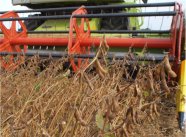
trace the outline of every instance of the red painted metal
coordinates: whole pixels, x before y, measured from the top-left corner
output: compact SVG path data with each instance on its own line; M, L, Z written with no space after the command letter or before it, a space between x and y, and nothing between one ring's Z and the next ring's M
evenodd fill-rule
M176 63L177 65L180 61L181 55L181 43L183 42L181 42L183 27L183 13L181 5L179 3L175 3L174 10L175 12L176 10L176 16L174 16L172 21L171 28L171 38L173 42L172 45L172 49L171 54L176 57Z
M174 10L175 12L176 10L176 14L173 18L171 26L171 38L173 42L172 47L172 51L169 53L174 56L175 56L175 60L173 64L173 69L175 72L179 72L179 67L178 63L179 64L181 60L181 51L183 31L183 24L184 26L183 21L184 23L183 18L182 4L181 6L179 3L175 3Z
M171 49L170 54L171 54L175 56L176 51L175 53L176 48L176 44L177 30L178 16L176 15L173 21L174 21L172 28L173 26L172 30L172 34L171 32L172 36L171 39L172 37L172 43L173 41L172 45L172 49L171 47L172 51Z
M27 45L44 46L48 45L46 46L55 46L53 45L58 46L67 46L68 44L68 40L70 40L66 37L67 38L22 38L12 39L9 41L11 45L18 45L16 44L22 45L26 44ZM74 39L73 41L75 41Z
M83 18L79 19L73 18L73 15L82 15L87 14L87 12L83 5L82 7L81 7L73 12L71 17L70 20L69 38L68 45L68 53L69 55L78 54L89 54L90 52L90 44L87 44L88 47L82 46L81 43L83 41L90 37L90 29L89 20L87 18ZM77 64L75 63L74 58L70 58L71 65L74 71L76 71L82 67L86 67L88 64L89 59L83 59L79 58ZM75 29L76 35L75 44L73 41L73 32ZM85 32L85 24L87 28Z
M123 48L132 46L131 45L132 43L133 47L139 48L143 48L145 44L149 48L156 48L167 49L172 47L172 42L170 38L131 38L106 38L106 40L109 46L112 47L123 47ZM66 37L67 38L19 38L10 40L10 44L14 45L18 44L22 45L24 44L28 45L45 46L43 45L52 46L67 46L69 41L67 40L70 40ZM96 37L93 37L86 39L80 43L80 47L89 47L89 45L99 46L100 44L101 38ZM76 38L72 39L72 43L75 44L75 39ZM73 54L81 54L80 52L77 52ZM72 54L74 53L70 53Z
M90 27L88 19L84 18L79 19L73 18L73 15L78 15L88 14L86 10L83 6L73 12L70 22L69 36L61 38L27 38L27 32L26 27L22 21L12 21L12 25L9 29L0 21L0 28L4 34L4 38L0 40L0 52L21 52L20 44L24 46L24 53L27 49L27 45L42 46L68 46L68 55L79 54L90 54L90 45L99 46L102 38L96 37L91 37L90 32ZM173 18L171 26L171 38L106 38L107 43L111 47L129 47L132 45L133 47L142 48L146 45L149 48L170 49L170 54L174 56L179 60L181 55L181 41L183 25L183 17L180 5L176 3L174 10L178 12ZM70 61L73 69L76 71L82 67L85 67L88 63L88 59L78 59L77 64L71 56ZM13 61L14 57L10 55L10 60L6 63L3 58L3 64L2 62L4 68L8 68L14 64L18 64ZM18 17L17 13L11 12L2 15L0 18L5 18ZM16 27L16 22L22 27L22 32L17 32ZM176 33L179 29L179 34ZM178 44L176 43L178 39ZM176 55L176 51L178 52Z
M4 35L4 37L3 41L1 40L2 44L1 42L0 48L0 52L5 52L3 51L10 52L21 52L21 50L20 45L11 45L10 42L11 39L15 39L20 37L22 38L27 37L27 31L25 26L23 22L21 21L12 21L11 24L10 28L6 28L8 27L2 22L0 22L0 28ZM3 57L0 57L1 60L1 65L5 68L9 68L10 65L12 69L13 68L15 67L24 59L21 57L19 57L18 61L15 62L13 56L10 56L9 59L1 59ZM0 16L0 18L6 18L19 17L18 14L12 11L7 13L6 13ZM18 25L20 25L22 29L22 31L21 32L17 32L16 27ZM27 49L27 45L23 45L24 49L24 51L25 53Z
M163 48L161 49L171 48L172 44L172 42L170 38L106 38L107 44L111 47L130 47L132 45L134 47L139 48L143 48L145 44L149 48ZM91 39L87 39L81 43L86 45L86 44L90 43L97 46L100 44L101 38L89 38Z
M178 38L178 44L177 57L177 63L180 63L181 59L181 49L182 39L183 31L183 27L184 23L183 25L184 19L184 15L181 8L181 4L180 6L179 14L180 16L180 24Z
M4 40L5 39L0 39L0 44L2 44Z

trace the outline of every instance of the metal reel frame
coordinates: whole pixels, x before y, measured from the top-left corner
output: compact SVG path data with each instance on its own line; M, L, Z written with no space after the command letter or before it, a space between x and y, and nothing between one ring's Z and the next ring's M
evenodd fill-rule
M12 39L21 38L19 37L23 38L27 37L27 31L26 27L22 21L11 21L10 27L6 26L3 22L0 22L0 28L4 35L4 39L2 43L0 45L0 52L15 52L20 53L22 52L21 45L11 45L10 43ZM23 57L19 56L16 59L13 55L9 55L4 58L2 57L0 57L1 61L1 65L4 69L8 70L11 69L15 69L17 65L21 63L24 59ZM0 17L1 18L15 18L19 17L18 14L12 11L6 13L1 16ZM18 25L20 25L22 30L21 33L19 30L19 33L16 27ZM27 45L23 45L24 52L28 51L27 50Z
M70 20L69 40L68 43L68 54L71 55L75 54L78 55L86 54L86 55L90 54L90 45L86 46L86 47L81 45L81 42L86 39L89 38L90 38L90 29L89 20L86 18L81 18L79 21L78 19L73 17L75 15L82 15L87 14L87 12L83 5L82 7L81 7L73 12L71 17ZM89 61L88 57L87 59L78 58L76 63L75 59L74 59L72 55L70 58L70 62L74 71L78 71L81 68L83 68L87 66ZM75 30L76 35L74 35L73 30ZM75 43L73 43L73 40L75 36ZM85 29L85 25L87 29L86 31Z

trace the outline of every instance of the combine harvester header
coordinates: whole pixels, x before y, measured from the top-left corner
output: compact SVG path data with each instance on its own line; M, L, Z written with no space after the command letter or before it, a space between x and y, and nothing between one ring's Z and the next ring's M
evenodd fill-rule
M173 2L167 3L158 3L136 4L103 5L74 7L51 8L45 9L23 10L6 12L4 11L0 12L0 28L3 36L0 40L1 67L6 70L14 68L23 60L22 55L27 56L33 56L37 54L40 56L47 56L58 57L69 56L69 61L72 67L75 72L86 66L88 60L95 55L90 48L99 46L104 34L106 37L106 41L111 50L115 48L120 50L127 49L130 47L138 49L146 47L153 52L149 54L140 59L151 61L155 60L160 62L164 57L163 51L168 53L170 61L172 61L174 70L178 73L181 69L180 76L181 91L179 93L177 108L179 112L179 122L181 129L184 125L186 116L185 114L186 110L183 108L186 104L183 104L183 99L186 95L186 74L185 51L184 44L185 36L183 36L184 30L184 14L180 4ZM91 26L90 23L92 19L115 18L124 18L129 19L129 24L132 18L145 17L164 17L167 16L172 17L171 27L166 30L155 30L135 28L112 30L105 29L91 30ZM26 21L37 20L63 20L69 19L69 30L47 31L37 31L27 30L25 23ZM169 11L149 12L114 12L115 9L128 9L147 8L150 7L155 7L160 8L165 7L169 8ZM67 47L69 53L57 51L47 52L49 51L35 51L30 49L31 46L38 47L46 46L49 47ZM43 15L37 16L19 17L18 13L30 13L41 12L45 13L50 12L58 12L65 13L71 13L73 14L55 15ZM60 37L46 37L34 38L27 35L29 34L41 34L51 33L68 34ZM115 57L119 59L122 58L120 52L114 52L115 54L110 54L109 58ZM117 38L115 34L127 34L127 37L122 36ZM102 12L102 10L112 9L112 13ZM9 28L4 22L11 22ZM7 54L10 60L4 59ZM114 34L112 35L107 38L107 34ZM20 25L20 29L16 27Z

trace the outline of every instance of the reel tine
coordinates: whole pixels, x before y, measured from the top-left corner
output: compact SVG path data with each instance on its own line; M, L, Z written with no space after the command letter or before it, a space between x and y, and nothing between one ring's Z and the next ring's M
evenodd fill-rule
M164 16L163 16L161 21L160 30L162 30L163 20L164 22Z
M55 50L55 45L53 48L54 52Z
M148 17L148 24L147 28L149 28L150 21L150 17Z

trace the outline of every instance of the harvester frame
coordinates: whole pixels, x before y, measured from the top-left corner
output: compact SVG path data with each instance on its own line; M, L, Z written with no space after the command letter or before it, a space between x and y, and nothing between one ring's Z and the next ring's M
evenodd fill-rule
M56 57L69 56L69 60L73 69L75 72L84 67L88 64L89 59L94 57L90 49L92 45L99 46L102 39L103 38L91 36L91 33L134 33L154 33L161 34L166 33L170 34L170 37L156 38L143 38L139 37L125 38L106 38L107 43L111 48L113 47L128 48L126 47L142 48L145 46L150 49L152 48L157 49L168 49L168 53L170 58L173 62L173 66L174 70L178 73L180 69L180 63L181 65L181 72L180 72L182 76L180 81L181 85L185 86L186 77L185 74L186 73L185 66L185 56L185 52L183 40L184 26L184 14L181 5L177 3L173 2L167 3L159 3L137 4L115 5L86 6L82 6L79 8L75 7L71 7L55 8L45 9L25 10L5 12L5 11L0 12L0 28L4 36L5 37L0 39L0 44L1 66L6 69L14 69L20 62L24 60L22 56L18 56L18 61L15 61L14 59L16 55L23 55L28 56L34 55L38 52L27 52L28 45L41 46L51 46L68 47L68 53L57 52L49 53L48 52L38 53L41 56L54 56ZM163 31L159 30L103 30L91 31L89 23L89 18L117 17L143 17L145 16L173 16L172 22L170 30ZM28 20L40 20L44 19L70 19L70 26L69 31L58 31L57 33L69 33L68 37L48 38L32 38L28 37L28 33L45 33L41 31L27 31L26 27L23 21ZM107 8L126 8L149 7L165 7L173 6L174 7L173 11L157 12L126 13L108 13L100 14L98 13L88 14L88 10L100 9ZM75 10L71 15L56 15L50 16L28 17L19 17L17 13L25 13L47 11L53 11L56 10L63 11L70 10L70 11ZM186 94L185 87L181 89L179 94L178 109L180 121L180 127L182 128L184 124L184 117L185 110L183 107L186 105L182 103L183 98ZM12 23L10 28L6 27L3 22L7 21L11 21ZM154 60L153 56L145 56L144 59L149 60ZM21 26L21 30L16 30L16 22ZM156 56L155 60L163 60L163 56ZM6 56L7 55L9 56L9 60L4 60L2 56ZM51 31L46 32L47 33L56 33L56 32ZM78 23L77 19L81 19L80 24ZM76 63L74 58L78 58Z

